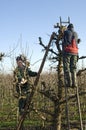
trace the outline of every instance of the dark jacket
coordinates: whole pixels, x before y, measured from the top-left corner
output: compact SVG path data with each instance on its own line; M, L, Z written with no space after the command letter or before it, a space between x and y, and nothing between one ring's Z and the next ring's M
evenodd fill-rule
M22 68L18 67L17 66L14 72L14 79L16 77L19 83L20 81L21 83L22 78L25 78L25 80L28 76L33 77L37 76L37 72L34 72L30 70L30 69L25 67L24 65Z
M78 37L77 33L73 30L73 27L72 29L68 29L64 32L63 43L62 45L63 49L63 53L67 53L75 55L79 54L78 53L78 44L77 43ZM67 48L71 46L71 43L74 38L75 42L75 48L72 48L72 51L67 52L69 51L65 51L67 50L64 48L68 47ZM74 51L74 49L75 49L75 50Z
M33 77L37 76L37 72L35 72L31 71L28 67L22 66L22 68L18 67L17 66L14 72L14 79L16 90L19 94L20 93L20 89L21 87L21 92L23 92L22 95L24 94L25 91L25 93L29 91L28 90L31 84L31 82L29 78L29 77ZM23 83L22 83L22 79L23 79L27 82Z

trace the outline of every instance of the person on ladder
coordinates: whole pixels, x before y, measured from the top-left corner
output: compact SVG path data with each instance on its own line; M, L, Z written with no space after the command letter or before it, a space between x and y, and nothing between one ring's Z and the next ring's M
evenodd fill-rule
M80 42L80 38L79 40L78 37L77 32L74 31L74 27L72 23L70 23L67 27L67 28L64 32L63 40L62 44L63 60L64 75L65 83L66 87L73 87L71 88L77 87L76 71L76 66L78 59L78 43Z

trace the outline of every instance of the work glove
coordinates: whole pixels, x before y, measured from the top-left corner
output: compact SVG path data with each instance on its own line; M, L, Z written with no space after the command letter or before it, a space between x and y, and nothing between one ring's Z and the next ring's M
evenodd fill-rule
M81 41L81 39L78 39L77 41L78 45Z

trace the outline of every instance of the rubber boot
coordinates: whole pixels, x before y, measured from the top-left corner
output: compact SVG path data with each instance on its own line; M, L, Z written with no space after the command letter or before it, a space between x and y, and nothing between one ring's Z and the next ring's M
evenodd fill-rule
M66 87L71 87L72 85L71 75L70 72L68 73L69 72L65 73L65 83Z
M75 87L77 87L77 81L76 72L72 72L74 73L71 73L72 79L72 85L73 89Z

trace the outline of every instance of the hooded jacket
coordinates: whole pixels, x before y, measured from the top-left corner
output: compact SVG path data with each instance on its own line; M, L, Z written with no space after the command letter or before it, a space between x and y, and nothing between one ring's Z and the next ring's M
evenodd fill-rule
M75 32L73 28L69 28L64 32L63 45L63 53L66 53L76 55L78 54L78 47L77 43L78 37L77 33Z

